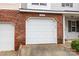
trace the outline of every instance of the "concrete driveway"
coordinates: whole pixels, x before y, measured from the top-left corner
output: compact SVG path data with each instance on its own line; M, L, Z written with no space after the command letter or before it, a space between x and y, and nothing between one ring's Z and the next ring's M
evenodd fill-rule
M22 56L76 56L76 54L68 50L64 47L62 46L64 45L52 44L35 44L37 45L34 44L30 45L22 46L19 51L19 55Z
M18 52L16 51L0 51L0 56L18 56Z

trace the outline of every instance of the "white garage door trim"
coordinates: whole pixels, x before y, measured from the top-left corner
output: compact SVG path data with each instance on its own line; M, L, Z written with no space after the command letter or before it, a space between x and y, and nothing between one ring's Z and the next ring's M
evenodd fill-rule
M26 20L26 44L46 44L46 43L57 43L57 21L54 18L49 18L49 17L31 17ZM50 32L47 34L49 39L50 39L45 42L45 40L43 40L41 41L41 40L38 40L38 41L34 40L36 38L32 37L34 35L31 33L32 30L30 31L30 30L28 30L28 25L29 24L28 21L30 21L30 19L33 19L34 20L34 19L37 19L37 21L41 19L41 20L47 20L43 22L46 22L49 21L48 24L47 23L45 23L45 26L47 24L49 27L51 27L52 29L49 30L49 29L47 31L53 31L53 33ZM45 37L46 34L45 33L43 33L44 35L43 35ZM56 25L51 27L50 25ZM53 27L55 30L53 30ZM31 34L28 34L30 32ZM47 36L46 36L46 39L47 39ZM49 24L49 22L51 23ZM38 34L37 32L36 34ZM43 43L42 41L44 41ZM41 22L43 24L42 22ZM53 34L53 33L55 33ZM48 35L48 34L50 34ZM55 35L53 36L53 35ZM30 37L30 36L32 36ZM55 38L53 39L53 38ZM52 21L51 21L52 20ZM33 25L33 24L32 24ZM40 24L41 25L41 24ZM48 24L49 24L49 25ZM43 28L44 29L44 28ZM50 35L50 36L49 35ZM32 39L31 39L32 38ZM38 43L39 42L39 43Z
M14 50L14 33L15 31L14 24L8 23L10 24L6 23L0 23L0 51L5 51Z

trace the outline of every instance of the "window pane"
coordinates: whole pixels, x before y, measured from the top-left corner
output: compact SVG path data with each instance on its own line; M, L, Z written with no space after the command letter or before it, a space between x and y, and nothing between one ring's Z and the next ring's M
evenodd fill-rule
M76 26L76 22L74 21L72 21L72 27L75 27Z
M65 7L64 3L62 3L62 7Z
M70 6L70 4L68 3L66 3L66 6Z
M62 7L73 7L73 3L62 3Z
M79 31L79 21L76 21L76 25L78 25L76 27L78 33Z
M70 7L73 7L73 3L70 3Z
M45 6L48 4L46 3L40 3L40 5Z
M75 29L77 28L73 27L72 28L72 32L73 32L77 31Z
M68 21L68 32L71 32L71 21Z
M39 5L39 3L32 3L32 5Z

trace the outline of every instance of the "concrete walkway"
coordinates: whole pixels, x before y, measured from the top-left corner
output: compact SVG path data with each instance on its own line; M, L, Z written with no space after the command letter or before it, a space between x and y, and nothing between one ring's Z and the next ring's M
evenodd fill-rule
M42 44L34 45L35 44L31 45L22 46L20 50L19 51L19 55L22 56L76 56L76 54L70 51L63 47L63 45L53 44Z

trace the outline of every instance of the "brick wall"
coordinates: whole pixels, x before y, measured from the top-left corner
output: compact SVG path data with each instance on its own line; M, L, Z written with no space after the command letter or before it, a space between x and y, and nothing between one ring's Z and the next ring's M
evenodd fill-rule
M10 22L15 24L15 50L18 50L20 44L23 44L24 45L26 41L24 40L26 40L25 37L26 36L25 33L25 21L30 17L39 17L39 13L23 12L19 12L18 10L0 10L0 22L8 22L6 23ZM44 14L47 15L45 17L55 18L57 21L57 43L63 43L63 27L62 18L62 14L46 14L48 13Z

